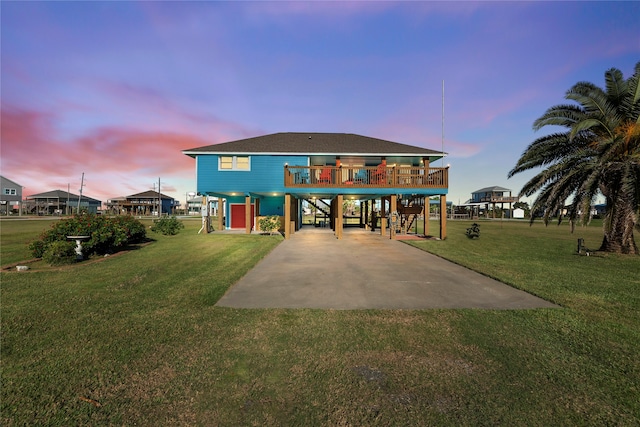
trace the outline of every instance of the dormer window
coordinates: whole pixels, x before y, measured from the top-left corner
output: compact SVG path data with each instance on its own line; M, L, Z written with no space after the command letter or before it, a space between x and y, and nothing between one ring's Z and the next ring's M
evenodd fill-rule
M219 170L224 171L250 171L250 156L219 156Z

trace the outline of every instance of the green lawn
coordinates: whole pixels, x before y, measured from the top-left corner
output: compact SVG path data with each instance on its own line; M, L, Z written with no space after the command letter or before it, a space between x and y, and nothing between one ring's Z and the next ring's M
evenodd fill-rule
M196 234L201 222L191 220L178 236L148 235L157 240L140 249L94 262L53 270L1 273L1 425L383 425L540 425L640 425L640 257L575 255L576 237L584 237L589 248L600 244L600 227L578 228L574 236L563 227L483 220L480 240L469 240L463 235L470 222L448 222L448 240L414 243L420 247L558 303L565 308L515 311L506 310L344 311L322 310L239 310L213 306L225 290L282 240L277 236ZM49 224L36 221L1 221L2 265L30 258L24 244Z

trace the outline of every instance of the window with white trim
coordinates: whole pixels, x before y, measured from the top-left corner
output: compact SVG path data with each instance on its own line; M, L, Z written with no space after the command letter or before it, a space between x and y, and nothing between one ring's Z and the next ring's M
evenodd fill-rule
M250 171L250 156L219 156L219 170L240 171Z
M16 189L5 188L4 191L4 195L16 195L17 193Z

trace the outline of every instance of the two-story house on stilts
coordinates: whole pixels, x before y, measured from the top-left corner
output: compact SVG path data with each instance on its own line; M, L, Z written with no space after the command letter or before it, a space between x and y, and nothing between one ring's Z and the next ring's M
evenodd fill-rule
M196 190L201 195L218 197L222 208L216 229L243 229L249 234L254 227L257 216L277 215L281 217L286 239L302 225L302 201L306 200L320 208L326 208L332 229L337 238L342 238L343 222L342 206L345 200L360 200L364 207L361 211L365 218L373 208L373 201L380 201L378 216L394 220L391 236L399 229L403 219L405 230L411 214L414 221L420 216L424 222L424 231L428 234L428 212L416 216L417 211L428 205L429 197L439 196L441 206L446 213L446 195L448 191L448 169L431 165L446 154L438 151L354 134L336 133L295 133L272 134L185 150L184 154L194 158L196 167ZM446 215L440 215L440 238L446 237Z

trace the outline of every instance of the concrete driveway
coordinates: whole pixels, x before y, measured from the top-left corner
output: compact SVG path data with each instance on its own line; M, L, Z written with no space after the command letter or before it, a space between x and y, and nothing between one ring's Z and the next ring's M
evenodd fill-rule
M348 309L409 309L454 308L518 309L559 307L554 304L405 244L362 229L345 229L343 240L337 240L330 229L304 228L279 245L240 280L218 301L217 306L241 308L291 308Z

